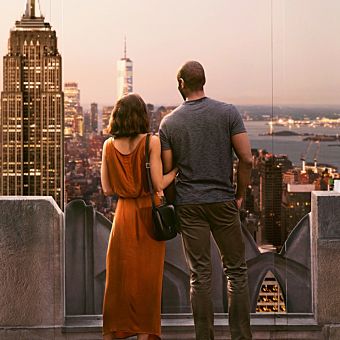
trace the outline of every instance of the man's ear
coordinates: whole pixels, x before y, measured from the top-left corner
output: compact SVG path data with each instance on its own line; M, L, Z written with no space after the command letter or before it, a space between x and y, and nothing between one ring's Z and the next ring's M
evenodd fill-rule
M178 81L179 87L183 89L184 87L184 82L183 78L179 78Z

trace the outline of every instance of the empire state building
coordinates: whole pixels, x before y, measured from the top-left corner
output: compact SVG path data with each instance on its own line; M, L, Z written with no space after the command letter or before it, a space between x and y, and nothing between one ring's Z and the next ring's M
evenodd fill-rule
M64 152L63 148L64 128L63 94L62 89L62 59L57 48L57 34L38 12L35 0L27 0L26 10L20 21L15 22L15 27L11 29L8 44L8 54L3 57L3 91L1 95L0 132L0 195L10 196L27 195L34 196L49 195L53 197L62 210L64 202Z

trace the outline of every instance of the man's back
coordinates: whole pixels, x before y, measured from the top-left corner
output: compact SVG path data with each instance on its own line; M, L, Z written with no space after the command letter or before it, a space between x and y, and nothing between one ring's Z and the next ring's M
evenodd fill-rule
M160 127L160 136L162 143L162 149L172 149L174 162L180 170L176 183L176 205L221 202L234 199L234 190L232 182L233 177L232 166L232 153L231 136L245 131L244 125L238 112L234 106L205 97L198 100L186 101L169 115L164 118Z
M203 67L198 61L188 61L180 67L177 73L178 89L185 102L161 121L160 136L162 144L162 157L164 172L171 171L175 165L180 170L176 182L176 213L178 221L178 230L182 238L187 263L190 270L190 296L195 326L196 340L207 339L214 340L214 318L211 285L212 266L211 261L211 237L212 235L220 251L224 272L228 281L228 301L229 325L232 339L251 340L250 319L250 308L244 243L242 237L239 212L249 180L252 162L249 140L241 118L234 106L219 102L205 97L204 86L206 81ZM239 160L236 176L237 180L236 195L233 185L232 156L233 148Z

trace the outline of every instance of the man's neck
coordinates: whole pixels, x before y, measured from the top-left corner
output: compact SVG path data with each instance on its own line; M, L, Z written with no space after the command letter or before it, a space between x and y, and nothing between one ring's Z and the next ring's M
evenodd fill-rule
M199 91L193 92L187 95L186 98L187 101L197 100L205 97L205 94L203 90L201 91Z

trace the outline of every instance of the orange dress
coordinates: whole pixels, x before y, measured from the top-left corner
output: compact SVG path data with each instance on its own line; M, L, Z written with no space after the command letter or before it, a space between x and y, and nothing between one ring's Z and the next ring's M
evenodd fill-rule
M165 242L156 241L152 237L151 198L148 188L145 166L145 143L146 139L144 136L139 142L133 152L127 155L122 154L114 147L112 137L106 144L106 156L110 181L113 190L119 197L109 241L106 262L106 281L103 306L103 335L111 333L117 338L125 338L141 333L151 334L150 339L160 339L161 327L161 301L162 283L165 248Z

